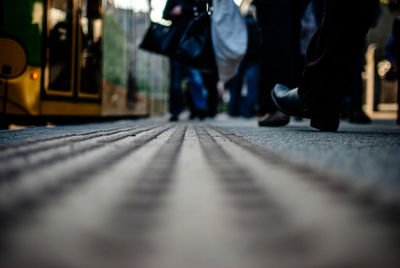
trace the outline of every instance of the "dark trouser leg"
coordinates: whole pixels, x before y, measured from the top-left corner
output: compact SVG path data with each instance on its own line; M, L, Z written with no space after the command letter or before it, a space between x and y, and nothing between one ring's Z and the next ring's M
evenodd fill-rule
M218 75L215 71L210 73L202 73L203 82L208 92L207 101L207 105L208 109L207 114L209 117L213 117L217 114L218 110L218 100L219 102L218 95L217 85L218 79Z
M177 116L183 111L184 107L184 98L181 86L182 69L182 65L174 59L170 57L170 77L169 100L169 110L172 115Z
M274 112L276 109L271 99L270 94L273 87L278 83L284 84L291 88L298 85L299 74L298 63L300 51L299 47L300 37L300 21L306 7L310 0L256 0L257 11L259 23L262 29L263 38L261 55L260 78L260 85L258 94L259 98L259 113Z
M245 98L245 102L243 105L244 110L242 114L246 117L250 117L254 116L255 109L256 105L257 95L257 90L259 87L259 65L258 63L250 62L247 67L245 72L246 76L247 84L247 97Z
M365 60L364 62L365 50L365 44L360 51L356 67L353 84L351 88L350 89L350 94L349 94L351 98L350 108L354 110L362 110L363 92L364 88L362 78L362 73L364 68Z
M353 83L360 51L362 48L364 39L375 15L378 2L378 0L354 0L350 1L340 0L326 0L326 5L323 22L320 28L312 39L308 48L306 58L306 64L299 88L299 94L303 102L310 107L312 115L312 124L318 121L325 120L328 125L332 123L338 125L339 121L340 107L343 96L349 86Z
M229 88L230 96L229 104L228 113L231 116L240 116L241 102L242 104L241 97L241 92L243 83L244 69L244 63L242 62L240 66L237 74L228 82L226 86Z

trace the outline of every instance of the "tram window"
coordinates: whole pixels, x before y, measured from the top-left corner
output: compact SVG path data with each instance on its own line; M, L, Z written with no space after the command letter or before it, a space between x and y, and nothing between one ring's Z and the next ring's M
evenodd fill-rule
M99 92L101 85L101 54L102 20L99 18L101 5L99 0L85 0L81 8L80 28L81 34L81 43L80 47L81 53L80 91L83 93L95 94Z
M72 48L72 1L52 0L54 1L50 1L49 18L49 39L48 43L49 55L49 88L53 90L66 91L71 91L71 72L72 64L71 60Z
M33 6L32 15L32 25L37 25L41 34L42 30L43 26L42 27L43 11L44 7L42 2L34 2Z

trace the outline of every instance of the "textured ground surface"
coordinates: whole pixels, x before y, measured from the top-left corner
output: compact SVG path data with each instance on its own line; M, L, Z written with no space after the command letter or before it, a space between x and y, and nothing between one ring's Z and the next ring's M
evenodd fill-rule
M164 118L157 119L82 125L32 128L15 131L0 131L0 267L251 267L400 267L400 211L396 198L399 194L400 154L400 129L391 122L375 122L370 126L343 125L338 133L320 133L309 128L306 122L295 122L284 128L258 128L254 120L232 120L222 117L201 123L184 121L174 124L166 123Z

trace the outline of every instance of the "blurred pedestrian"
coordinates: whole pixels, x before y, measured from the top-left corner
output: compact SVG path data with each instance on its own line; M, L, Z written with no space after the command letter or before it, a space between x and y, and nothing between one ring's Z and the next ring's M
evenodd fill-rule
M203 81L204 84L207 91L207 110L206 117L214 118L216 116L218 112L219 98L217 86L219 80L218 73L217 71L213 72L203 72L201 73Z
M271 98L271 91L275 84L280 83L293 87L298 86L299 79L303 65L303 61L300 52L300 43L301 19L310 0L274 0L270 1L260 0L255 0L259 23L262 30L262 47L260 72L259 109L259 115L263 116L259 122L259 126L281 126L289 123L289 116L279 111L274 104Z
M169 109L171 116L169 121L176 121L179 119L179 115L184 109L185 105L182 84L183 78L187 79L189 83L189 88L193 106L192 111L192 117L198 116L202 119L206 113L207 104L206 97L206 93L201 74L198 70L185 66L172 57L170 57L170 70ZM163 15L164 19L172 21L172 26L179 30L177 31L184 29L191 20L202 12L205 12L207 7L206 0L168 0L165 7Z
M355 0L351 1L337 0L325 0L324 15L321 26L313 37L308 47L304 72L301 77L299 87L294 89L288 84L277 84L272 91L272 97L274 102L281 111L289 115L311 118L311 126L322 131L336 131L339 126L341 105L344 93L353 83L360 53L363 47L365 37L374 19L379 2L378 0Z
M248 118L254 116L256 111L258 90L259 88L259 62L261 47L261 36L260 29L256 20L256 9L254 5L250 5L247 13L245 17L245 20L248 32L248 42L247 51L240 65L238 72L227 86L230 90L229 115L234 116L238 116L240 115ZM246 88L243 87L244 80L246 83Z

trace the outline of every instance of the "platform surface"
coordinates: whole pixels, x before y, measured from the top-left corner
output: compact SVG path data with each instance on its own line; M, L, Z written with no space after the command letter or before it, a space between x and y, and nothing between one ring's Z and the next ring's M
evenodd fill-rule
M0 261L0 267L152 267L156 268L205 267L294 267L400 267L400 128L391 121L374 121L372 125L360 126L343 122L338 133L322 133L310 128L307 121L291 122L289 126L277 128L259 128L255 120L231 119L223 115L213 120L169 122L162 118L78 125L30 128L12 131L0 131Z

